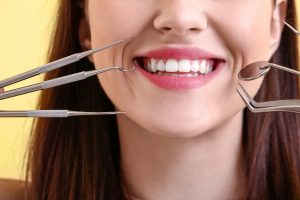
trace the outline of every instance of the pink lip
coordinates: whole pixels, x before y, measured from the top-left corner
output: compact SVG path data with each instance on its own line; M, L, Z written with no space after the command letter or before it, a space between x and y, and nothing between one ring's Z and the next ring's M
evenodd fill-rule
M188 59L192 60L207 59L217 59L217 58L221 59L220 56L218 56L200 49L196 48L161 48L163 49L159 49L151 51L150 51L142 55L141 57L147 57L159 59L166 59L170 58L177 59Z
M146 53L137 57L145 57L157 59L168 59L172 58L177 60L182 59L196 60L205 59L212 59L221 61L217 65L213 71L208 74L204 75L200 75L197 77L183 77L167 76L163 76L155 74L150 73L144 69L136 63L137 67L137 71L141 73L145 77L160 88L172 90L187 90L197 88L203 86L209 82L218 75L220 71L224 68L225 64L225 59L221 58L208 52L203 51L197 48L164 48L155 50Z

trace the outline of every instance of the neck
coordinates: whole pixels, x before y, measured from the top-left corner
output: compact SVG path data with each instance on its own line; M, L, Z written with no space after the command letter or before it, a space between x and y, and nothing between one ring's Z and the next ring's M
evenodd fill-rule
M242 128L242 113L239 113L230 121L216 130L202 134L193 138L171 138L163 137L158 134L149 133L137 126L127 118L123 117L118 118L121 152L121 164L127 187L130 193L138 199L155 200L171 200L184 199L195 200L204 199L208 200L227 199L233 199L237 195L237 191L241 185L241 150Z

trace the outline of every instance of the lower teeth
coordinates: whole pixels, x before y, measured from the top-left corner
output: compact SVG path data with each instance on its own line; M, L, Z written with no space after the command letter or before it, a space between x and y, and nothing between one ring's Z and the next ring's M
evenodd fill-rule
M156 73L152 73L155 74L162 76L168 76L183 77L197 77L203 74L197 73L187 73L183 74L175 73L162 72L160 71Z

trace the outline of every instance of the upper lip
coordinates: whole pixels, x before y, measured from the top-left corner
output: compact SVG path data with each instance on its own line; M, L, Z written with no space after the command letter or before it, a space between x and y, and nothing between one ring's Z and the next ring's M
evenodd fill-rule
M212 59L225 60L225 59L218 55L216 55L207 51L194 47L180 48L174 48L166 47L164 48L160 48L156 49L140 54L135 57L145 57L157 59L178 59L176 60L184 59L195 60L208 59Z

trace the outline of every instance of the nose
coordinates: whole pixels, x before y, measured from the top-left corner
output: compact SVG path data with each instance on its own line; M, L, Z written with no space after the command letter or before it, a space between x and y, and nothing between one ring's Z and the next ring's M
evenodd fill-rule
M157 15L154 20L154 28L164 34L170 34L180 36L192 33L197 33L207 28L207 17L203 11L203 7L199 6L199 1L185 0L159 0L159 11ZM195 2L194 4L191 2Z

